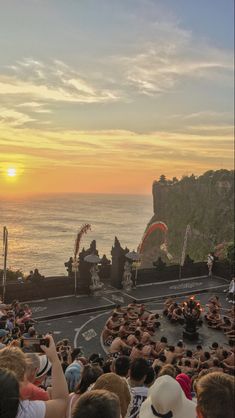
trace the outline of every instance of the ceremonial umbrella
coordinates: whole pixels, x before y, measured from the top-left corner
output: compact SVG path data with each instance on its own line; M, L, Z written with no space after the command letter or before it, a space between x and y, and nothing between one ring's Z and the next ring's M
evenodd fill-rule
M90 255L85 256L84 261L94 264L97 264L101 262L101 260L97 255L93 254L88 254Z

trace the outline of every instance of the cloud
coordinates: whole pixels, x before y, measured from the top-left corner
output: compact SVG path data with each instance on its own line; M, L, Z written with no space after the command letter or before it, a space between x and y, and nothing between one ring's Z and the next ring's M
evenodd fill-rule
M36 120L32 118L27 115L27 114L16 111L14 109L10 109L3 107L1 107L0 110L0 124L6 124L13 127L19 127L25 125L26 123L33 122Z
M233 136L232 131L225 137L222 132L218 133L211 132L190 134L191 133L162 131L140 134L129 131L76 131L66 130L57 132L48 128L44 131L26 128L17 129L16 125L6 126L0 124L0 144L2 156L17 154L21 163L25 162L25 166L32 170L39 168L48 170L58 168L65 169L72 166L79 172L85 168L91 167L103 171L104 169L121 170L122 174L131 170L142 171L143 175L164 166L166 170L172 171L173 165L181 169L181 175L187 168L198 173L211 167L218 168L222 157L228 169L233 166Z
M123 69L127 81L133 88L137 89L139 93L152 96L173 89L175 85L186 78L197 79L206 79L209 81L223 81L228 77L232 84L233 74L233 51L220 49L200 40L194 38L192 32L181 29L178 24L171 22L161 22L155 21L152 25L154 28L154 33L148 41L144 41L138 45L137 51L126 56L119 57L119 62Z
M0 75L0 95L11 95L23 97L29 97L34 100L74 103L103 103L117 100L118 98L114 92L107 89L100 89L92 85L75 70L71 68L63 62L56 60L48 64L32 59L26 59L18 62L12 69L13 75Z

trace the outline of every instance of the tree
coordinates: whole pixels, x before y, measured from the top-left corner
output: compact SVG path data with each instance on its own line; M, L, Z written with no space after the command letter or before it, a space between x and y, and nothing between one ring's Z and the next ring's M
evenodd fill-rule
M167 183L166 176L163 174L162 174L159 179L159 183L166 184Z
M227 258L230 264L233 265L234 265L235 261L235 249L234 242L230 243L229 243L227 247Z

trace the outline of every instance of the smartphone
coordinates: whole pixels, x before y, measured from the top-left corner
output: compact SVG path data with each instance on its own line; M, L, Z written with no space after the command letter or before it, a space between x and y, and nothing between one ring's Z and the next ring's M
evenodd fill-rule
M41 349L41 345L46 345L44 346L49 347L49 339L45 338L21 338L20 342L20 346L23 350L23 348L27 348L36 353L43 353L45 352Z

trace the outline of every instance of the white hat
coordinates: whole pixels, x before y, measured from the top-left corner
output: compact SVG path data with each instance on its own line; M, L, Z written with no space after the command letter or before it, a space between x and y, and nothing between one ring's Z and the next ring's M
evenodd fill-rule
M38 369L36 374L36 378L40 378L48 373L52 366L50 362L45 354L44 354L40 356L39 357L40 365L39 369Z
M140 411L139 418L197 418L196 409L196 404L192 401L188 400L185 395L178 382L170 376L165 375L156 379L155 383L151 387L148 392L148 397L142 404Z

